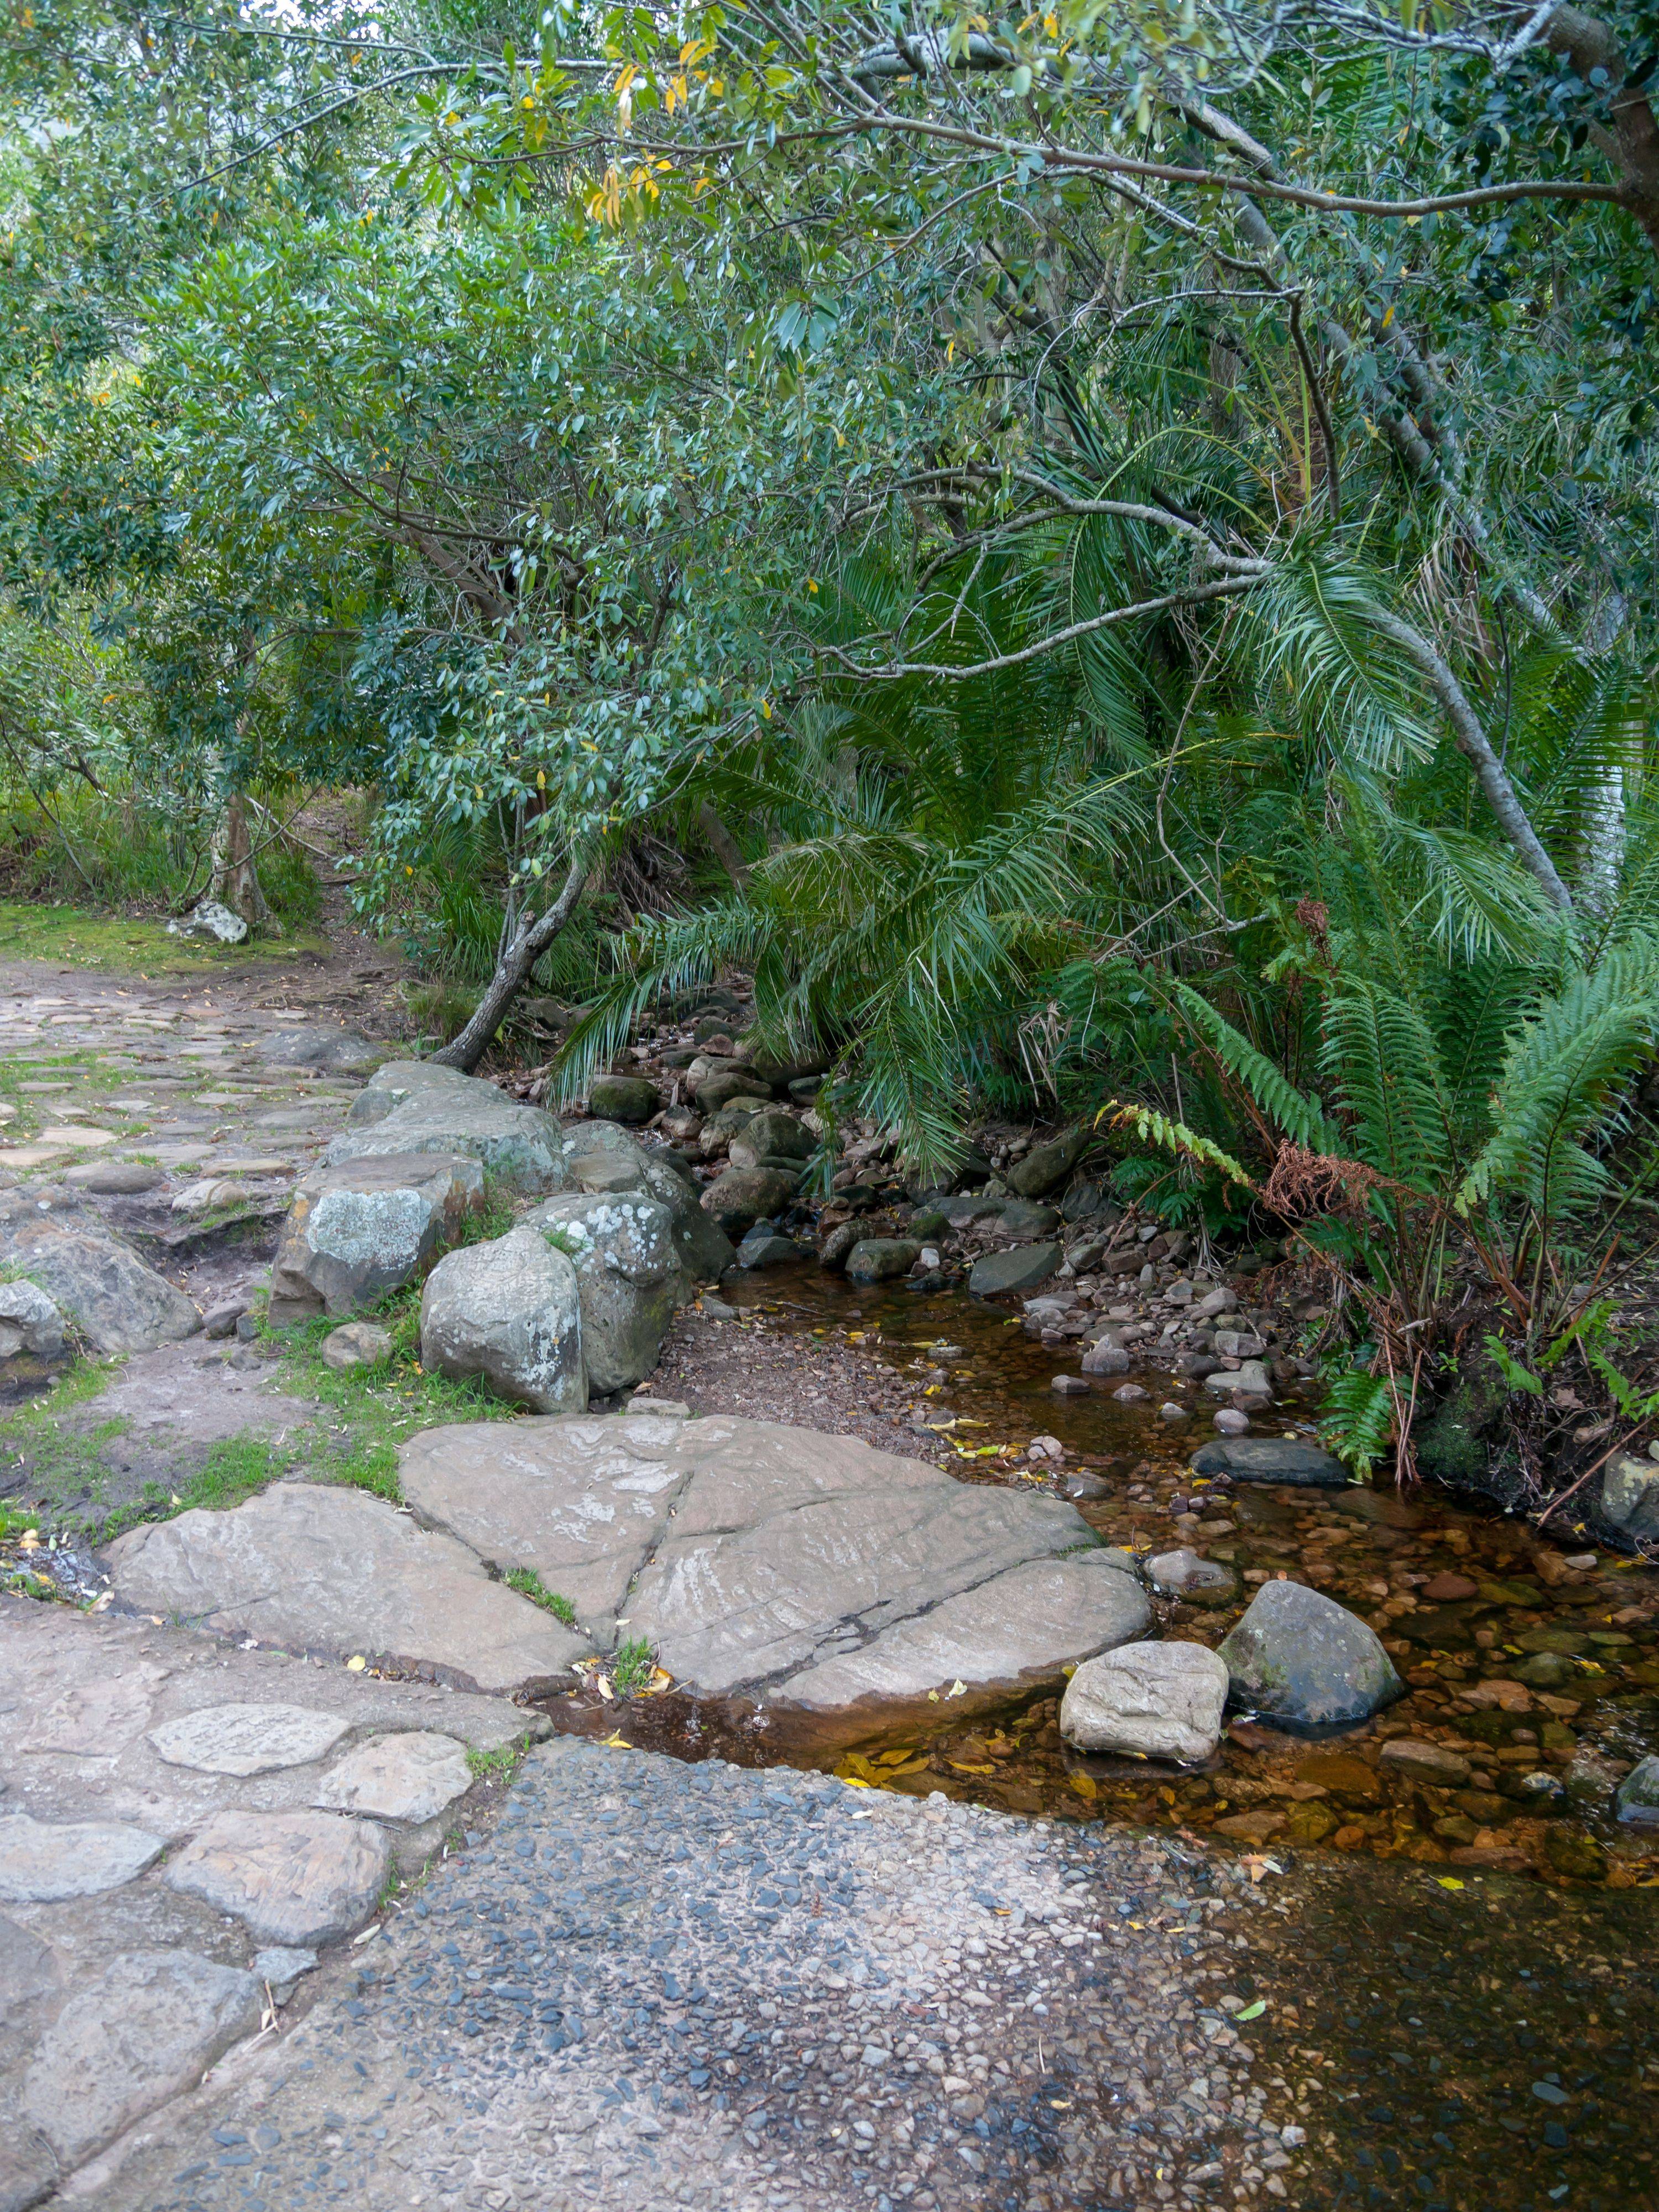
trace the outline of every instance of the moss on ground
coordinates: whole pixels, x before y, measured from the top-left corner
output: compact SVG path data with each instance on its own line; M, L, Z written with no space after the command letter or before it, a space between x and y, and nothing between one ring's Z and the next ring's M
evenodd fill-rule
M164 921L135 920L89 908L0 901L0 958L49 960L59 965L126 970L147 981L161 975L186 975L327 952L327 939L313 930L232 946L168 933Z

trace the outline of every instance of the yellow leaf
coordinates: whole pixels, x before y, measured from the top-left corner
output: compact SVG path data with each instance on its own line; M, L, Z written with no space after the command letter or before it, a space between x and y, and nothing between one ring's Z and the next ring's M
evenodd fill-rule
M878 1754L875 1763L882 1767L893 1767L915 1758L915 1747L905 1747L890 1749Z
M1086 1774L1073 1772L1068 1776L1069 1785L1075 1793L1088 1801L1094 1801L1097 1796L1097 1786L1093 1778Z
M1466 1886L1462 1881L1455 1877L1443 1876L1435 1878L1439 1886L1452 1891L1462 1891Z
M615 1731L608 1737L603 1740L604 1747L615 1748L633 1748L631 1743L622 1736L619 1731Z
M367 1665L366 1658L361 1655L355 1655L347 1661L347 1670L356 1673L364 1671Z
M972 1763L951 1760L946 1763L957 1772L978 1775L993 1774L996 1771L994 1763Z
M946 1694L951 1699L966 1694L967 1685L959 1678L954 1680Z
M595 1685L602 1698L608 1702L614 1701L615 1692L609 1680L603 1675L595 1676Z

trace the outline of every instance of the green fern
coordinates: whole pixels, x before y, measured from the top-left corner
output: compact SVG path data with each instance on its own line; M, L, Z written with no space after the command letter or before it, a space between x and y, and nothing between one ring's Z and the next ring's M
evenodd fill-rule
M1355 1368L1337 1377L1328 1389L1319 1433L1328 1449L1363 1480L1369 1480L1373 1467L1390 1448L1395 1437L1395 1400L1386 1379Z

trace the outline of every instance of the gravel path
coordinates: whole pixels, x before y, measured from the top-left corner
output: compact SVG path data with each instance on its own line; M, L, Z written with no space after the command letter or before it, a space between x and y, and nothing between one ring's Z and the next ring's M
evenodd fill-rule
M296 2205L583 2208L1085 2208L1294 2197L1297 2172L1224 2010L1247 1924L1266 1903L1230 1869L1133 1832L1067 1831L933 1800L918 1802L785 1770L758 1772L563 1739L532 1751L492 1829L443 1866L347 1961L323 1972L308 2016L225 2084L209 2086L128 2146L125 2163L81 2177L104 2212L269 2212Z

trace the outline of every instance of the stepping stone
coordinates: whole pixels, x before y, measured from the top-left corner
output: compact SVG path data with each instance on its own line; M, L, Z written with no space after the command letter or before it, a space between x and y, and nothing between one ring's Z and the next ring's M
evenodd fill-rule
M473 1780L464 1746L452 1736L427 1731L412 1731L376 1737L347 1753L327 1771L313 1802L319 1807L377 1818L419 1822L431 1819L469 1790Z
M119 1823L51 1823L20 1813L0 1817L0 1902L50 1902L101 1893L131 1881L162 1853L166 1840L136 1826Z
M287 1159L261 1156L247 1158L228 1152L221 1164L242 1177L290 1176L295 1172L294 1164Z
M390 1863L390 1844L385 1833L371 1823L320 1812L273 1814L228 1810L215 1815L165 1869L167 1885L242 1919L261 1942L285 1945L310 1945L354 1932L372 1912Z
M1059 1243L1044 1243L988 1254L976 1261L970 1272L968 1287L971 1296L986 1297L1034 1290L1051 1278L1062 1263L1064 1251Z
M592 1645L527 1599L489 1577L474 1553L447 1535L429 1534L391 1505L354 1490L280 1482L231 1512L191 1510L166 1522L140 1525L116 1540L106 1552L120 1605L294 1650L392 1662L473 1689L535 1693L568 1686L572 1662L593 1656ZM498 1455L520 1431L490 1425L484 1429ZM611 1422L610 1430L638 1429L642 1424Z
M0 1167L22 1171L48 1164L62 1158L68 1147L62 1145L35 1144L18 1146L0 1147Z
M94 1149L117 1141L118 1133L92 1126L76 1124L43 1129L40 1133L40 1141Z
M1352 1478L1343 1462L1316 1445L1296 1437L1252 1437L1247 1440L1226 1438L1206 1443L1195 1453L1190 1463L1194 1473L1209 1475L1228 1474L1237 1480L1283 1484L1296 1486L1346 1487Z
M456 1241L467 1217L483 1204L483 1170L471 1157L422 1151L355 1160L314 1170L299 1185L280 1237L271 1274L270 1318L280 1325L324 1310L342 1317L421 1274L443 1247Z
M202 1771L244 1777L320 1760L349 1730L350 1723L335 1715L309 1708L283 1705L229 1704L208 1707L169 1720L150 1733L149 1741L167 1763Z
M67 2165L83 2160L171 2098L196 2086L209 2066L234 2043L258 2028L262 1993L254 1975L180 1950L157 1950L125 1954L110 1961L96 1981L71 1996L40 2043L23 2086L21 2110Z

